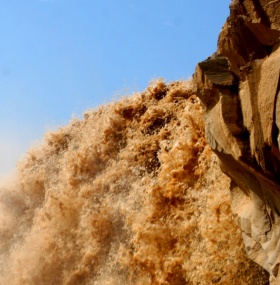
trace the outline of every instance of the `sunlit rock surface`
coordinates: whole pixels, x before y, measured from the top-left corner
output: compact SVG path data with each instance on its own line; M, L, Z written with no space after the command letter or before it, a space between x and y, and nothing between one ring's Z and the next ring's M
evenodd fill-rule
M232 188L233 210L240 216L240 225L248 256L259 264L270 273L272 282L279 285L280 245L280 184L279 130L280 126L280 86L279 82L280 60L280 48L279 44L280 28L280 1L265 1L242 0L232 1L230 8L231 12L219 36L217 53L203 62L199 63L194 76L198 95L204 105L205 113L206 138L210 145L222 162L224 172L233 179Z

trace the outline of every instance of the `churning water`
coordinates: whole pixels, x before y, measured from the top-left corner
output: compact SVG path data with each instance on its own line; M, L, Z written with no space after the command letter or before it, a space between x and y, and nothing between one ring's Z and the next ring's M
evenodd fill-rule
M202 112L198 99L193 93L191 81L174 82L166 85L162 80L156 80L143 92L85 113L83 120L73 120L69 125L47 135L42 145L29 151L24 159L19 163L17 176L12 183L3 183L0 192L0 285L70 285L83 284L87 285L164 284L176 285L187 284L263 284L267 277L260 268L246 258L240 233L230 209L230 181L220 170L216 157L205 142Z

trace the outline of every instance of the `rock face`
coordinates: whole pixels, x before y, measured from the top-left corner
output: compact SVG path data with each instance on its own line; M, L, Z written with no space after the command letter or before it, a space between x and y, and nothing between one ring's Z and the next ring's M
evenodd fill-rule
M224 171L232 180L232 208L238 214L248 256L268 271L272 283L280 279L280 153L280 79L280 0L233 0L230 6L230 14L219 36L217 52L206 60L198 64L194 76L196 84L196 91L205 108L205 124L207 140L220 159Z

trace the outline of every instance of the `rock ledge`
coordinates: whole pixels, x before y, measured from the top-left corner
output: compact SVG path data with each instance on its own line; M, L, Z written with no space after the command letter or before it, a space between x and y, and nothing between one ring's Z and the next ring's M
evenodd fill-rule
M280 79L280 1L252 0L233 0L230 6L230 14L219 36L217 52L206 60L198 64L194 76L197 94L200 98L205 108L205 124L207 140L220 159L223 171L232 179L232 208L238 214L248 256L263 267L270 273L271 284L280 280L280 152Z

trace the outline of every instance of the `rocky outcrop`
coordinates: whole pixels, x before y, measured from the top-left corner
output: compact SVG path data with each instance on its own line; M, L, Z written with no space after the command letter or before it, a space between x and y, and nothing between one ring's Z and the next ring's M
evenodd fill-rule
M219 36L217 52L206 60L198 64L194 76L196 91L205 108L205 121L206 135L209 143L220 159L224 171L232 180L232 209L238 214L248 256L267 270L271 277L271 284L280 282L280 133L280 0L233 0L230 6L230 14Z

